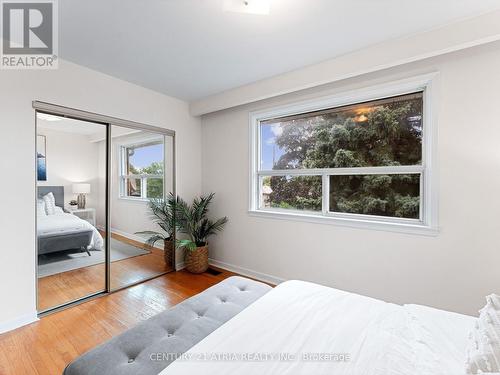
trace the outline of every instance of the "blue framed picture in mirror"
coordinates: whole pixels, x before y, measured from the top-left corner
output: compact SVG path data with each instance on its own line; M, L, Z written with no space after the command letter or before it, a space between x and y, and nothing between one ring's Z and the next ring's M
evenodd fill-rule
M47 176L46 153L46 137L43 135L37 135L37 181L47 181Z

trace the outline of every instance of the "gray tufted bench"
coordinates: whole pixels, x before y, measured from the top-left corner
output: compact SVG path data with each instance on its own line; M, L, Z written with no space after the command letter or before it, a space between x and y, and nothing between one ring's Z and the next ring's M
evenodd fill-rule
M223 281L161 313L152 317L84 354L68 365L62 375L157 375L175 359L163 353L182 354L252 303L269 291L271 287L265 284L241 277L231 277Z

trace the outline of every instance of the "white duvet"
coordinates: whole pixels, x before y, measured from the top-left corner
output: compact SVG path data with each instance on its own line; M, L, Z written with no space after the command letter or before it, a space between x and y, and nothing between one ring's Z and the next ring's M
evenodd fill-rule
M103 250L104 241L97 229L88 222L74 215L66 213L55 213L57 214L43 216L39 216L37 220L37 235L63 234L77 233L89 229L93 230L92 240L90 244L91 247L97 250Z
M310 283L298 281L288 281L278 286L204 339L165 369L160 375L224 374L253 375L301 374L309 375L463 375L468 332L474 324L475 318L415 305L402 306Z

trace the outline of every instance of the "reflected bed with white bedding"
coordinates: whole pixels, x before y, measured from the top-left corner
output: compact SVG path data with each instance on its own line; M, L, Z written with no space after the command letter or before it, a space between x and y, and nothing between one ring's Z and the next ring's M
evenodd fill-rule
M472 317L416 305L401 306L311 283L299 281L288 281L279 285L190 349L187 353L162 371L160 375L225 374L253 375L258 374L374 375L465 375L465 356L468 337L477 319Z
M59 212L54 214L38 217L37 226L37 232L38 236L72 235L87 231L92 231L88 245L91 249L102 250L104 242L102 237L98 230L88 222L72 214L63 212Z
M64 186L38 186L37 215L37 223L38 255L42 255L69 250L86 251L90 257L90 250L102 250L104 243L102 236L92 224L74 215L65 212L63 208L64 204Z

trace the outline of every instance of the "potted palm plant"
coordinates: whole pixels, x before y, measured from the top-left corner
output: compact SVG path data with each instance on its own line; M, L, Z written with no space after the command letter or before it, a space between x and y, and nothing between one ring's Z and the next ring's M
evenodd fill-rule
M174 237L176 226L176 220L175 216L177 200L171 193L167 199L150 199L149 203L149 207L152 214L151 217L154 222L160 227L161 232L153 231L145 231L137 232L135 233L146 237L145 246L152 247L158 242L163 242L164 250L164 259L167 266L173 269L174 267L174 253L175 249L174 244Z
M191 206L181 199L179 199L176 205L179 231L185 234L189 238L176 241L177 245L186 249L185 258L185 266L188 271L194 273L204 273L208 268L208 237L214 235L223 229L228 220L227 216L213 221L207 217L210 204L215 194L211 193L194 199Z

